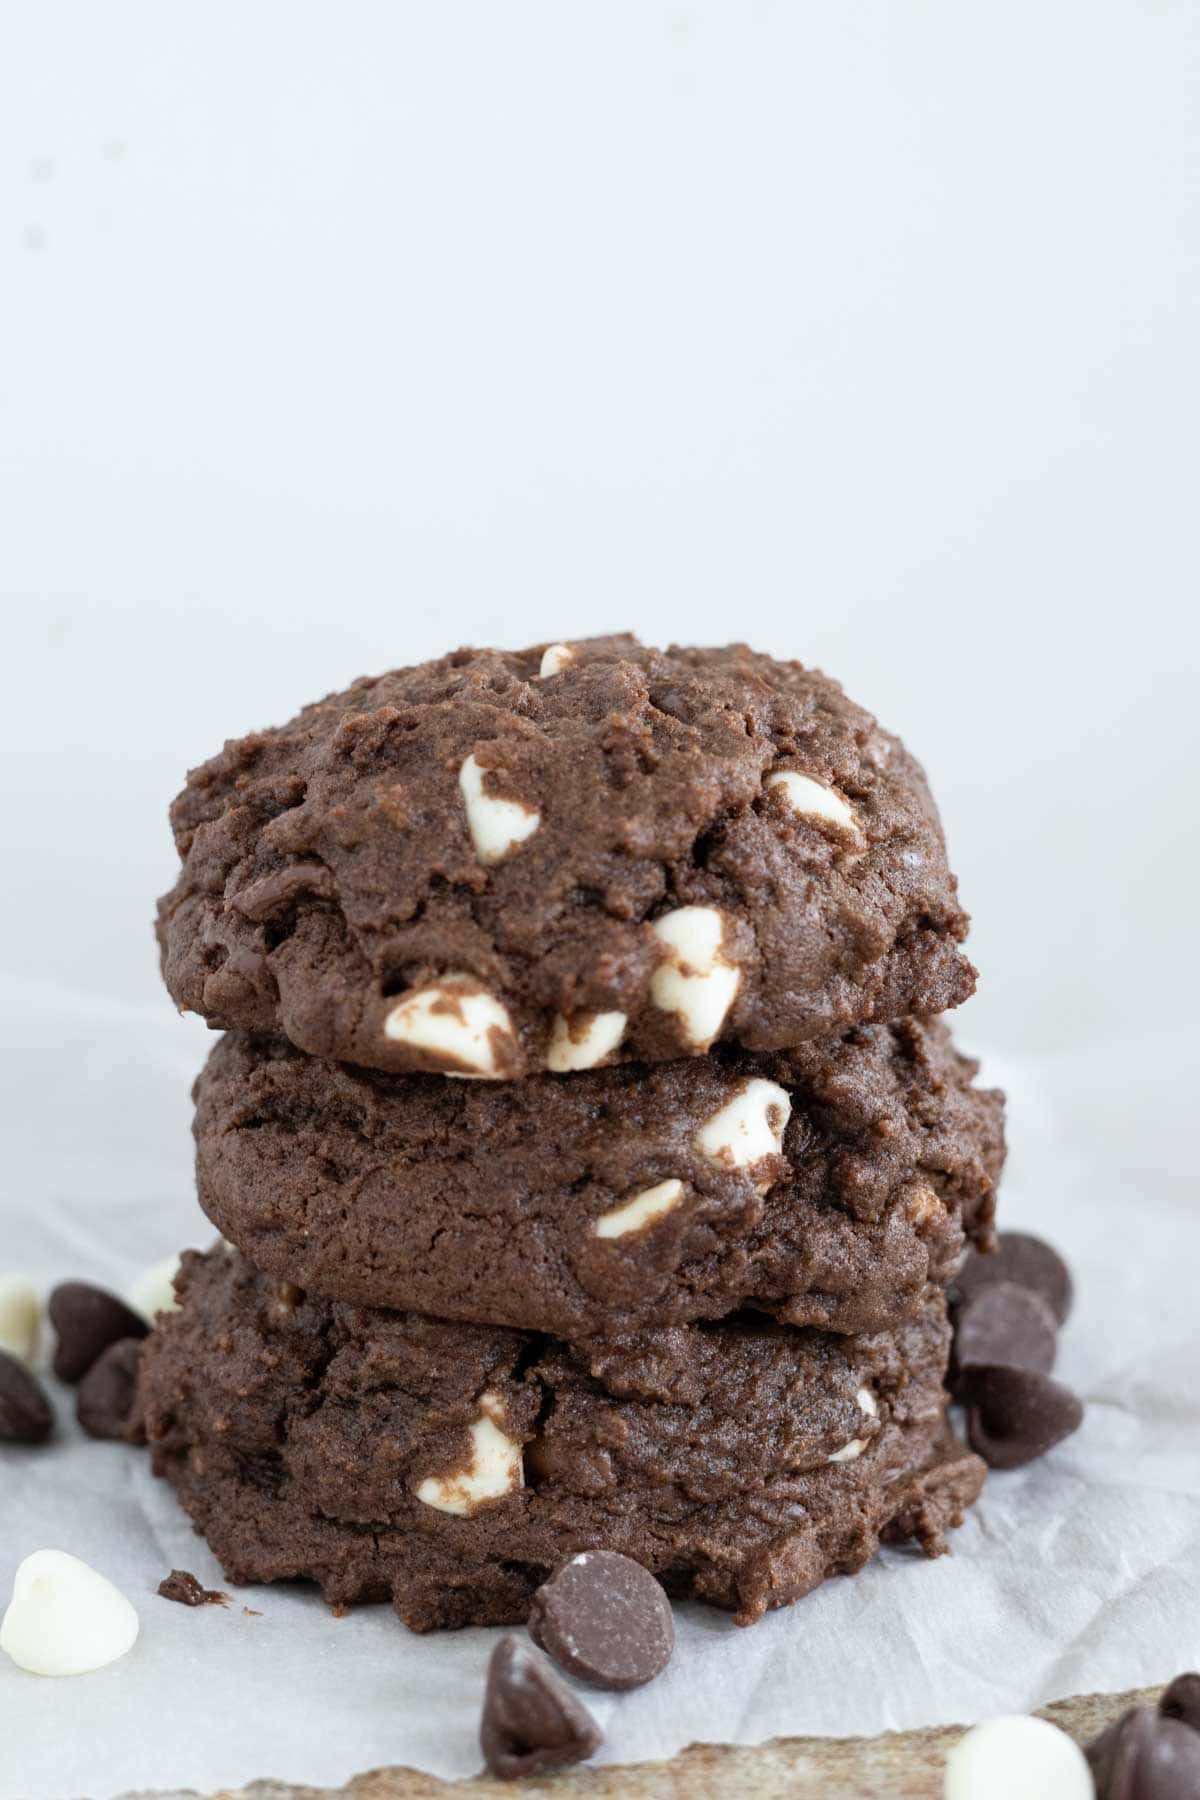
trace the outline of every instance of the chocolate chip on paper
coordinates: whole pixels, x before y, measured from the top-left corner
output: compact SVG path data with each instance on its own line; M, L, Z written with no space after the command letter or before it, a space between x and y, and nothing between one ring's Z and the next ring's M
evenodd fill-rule
M16 1357L0 1350L0 1443L39 1444L48 1440L53 1428L53 1415L49 1400L40 1384Z
M20 1276L0 1274L0 1348L26 1363L31 1361L37 1349L40 1324L41 1304L38 1292L31 1282Z
M489 1665L480 1729L480 1742L487 1770L500 1779L509 1780L586 1760L599 1747L603 1736L593 1717L541 1655L507 1633L497 1643Z
M1131 1709L1086 1747L1086 1756L1094 1778L1098 1800L1194 1800L1200 1793L1200 1675L1186 1672L1167 1686L1156 1707L1147 1705Z
M1037 1293L1047 1302L1060 1325L1068 1318L1073 1300L1073 1283L1067 1266L1059 1254L1049 1244L1033 1235L1019 1232L1001 1232L993 1251L984 1255L970 1249L952 1285L951 1298L961 1308L984 1288L998 1282L1009 1282Z
M97 1439L124 1440L132 1413L142 1339L126 1338L108 1346L80 1381L77 1397L77 1418L83 1429Z
M88 1673L102 1668L129 1652L139 1635L137 1611L123 1593L97 1571L70 1554L48 1548L31 1554L17 1567L11 1601L0 1622L0 1649L20 1668L37 1675L58 1677Z
M1041 1718L1012 1715L989 1720L967 1731L952 1748L946 1760L943 1791L946 1800L1093 1800L1093 1784L1085 1756L1068 1734Z
M674 1623L670 1603L660 1583L641 1564L621 1554L602 1550L582 1552L568 1561L534 1595L528 1626L532 1639L562 1667L580 1680L605 1689L626 1690L648 1683L666 1667L674 1648Z
M47 1313L59 1337L53 1364L55 1374L63 1381L73 1383L81 1379L109 1346L123 1339L140 1338L149 1335L150 1325L114 1294L88 1283L73 1281L58 1285L50 1294Z
M975 1366L996 1365L1023 1368L1046 1374L1052 1369L1056 1355L1057 1321L1048 1304L1038 1293L1011 1282L1000 1282L982 1288L960 1309L955 1337L955 1364L961 1373Z
M1039 1457L1077 1430L1083 1419L1083 1405L1069 1389L1046 1374L1034 1370L1000 1365L974 1366L962 1376L962 1396L967 1409L967 1432L969 1444L994 1470L1016 1469Z
M1187 1672L1178 1676L1168 1685L1159 1701L1159 1711L1165 1717L1179 1720L1200 1734L1200 1673Z
M1133 1709L1086 1750L1098 1800L1195 1800L1200 1793L1200 1734L1177 1718L1165 1717L1156 1707L1146 1705Z

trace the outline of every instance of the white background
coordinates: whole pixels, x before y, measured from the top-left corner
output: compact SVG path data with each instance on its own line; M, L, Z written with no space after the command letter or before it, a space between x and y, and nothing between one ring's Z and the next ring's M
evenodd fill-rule
M200 1026L176 1021L158 984L148 919L173 870L164 810L189 763L348 679L469 642L525 643L632 626L651 641L748 641L826 667L923 756L940 799L983 978L960 1026L1030 1098L1068 1091L1070 1203L1018 1143L1009 1216L1058 1217L1086 1239L1094 1183L1109 1181L1108 1242L1075 1245L1134 1286L1144 1313L1182 1307L1136 1274L1148 1228L1194 1230L1186 1117L1195 1065L1200 411L1200 12L1187 0L1019 0L997 9L944 0L857 0L855 6L632 0L422 4L37 0L0 23L0 597L5 678L0 721L0 1016L5 1054L0 1263L54 1275L66 1245L114 1281L198 1229L190 1195L187 1081L207 1046ZM73 1765L17 1763L12 1798L72 1793ZM6 1467L0 1462L0 1579L28 1547L5 1522ZM1095 1339L1129 1348L1143 1321L1095 1318ZM1173 1672L1104 1667L1118 1682ZM1193 1327L1172 1354L1200 1361ZM908 1713L952 1707L944 1688ZM354 1746L319 1772L348 1775ZM0 1668L0 1718L17 1707Z

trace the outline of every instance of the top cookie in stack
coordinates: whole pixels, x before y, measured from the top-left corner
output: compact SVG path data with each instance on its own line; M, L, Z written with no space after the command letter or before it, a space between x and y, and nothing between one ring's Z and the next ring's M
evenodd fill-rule
M494 1079L701 1055L720 1041L771 1052L870 1022L943 1011L971 994L975 974L959 949L967 928L924 773L903 746L821 674L741 648L654 651L624 635L517 653L466 651L367 681L305 709L286 726L239 739L191 775L171 814L183 870L159 909L164 975L175 1002L217 1026L284 1035L308 1054L390 1072L426 1071Z

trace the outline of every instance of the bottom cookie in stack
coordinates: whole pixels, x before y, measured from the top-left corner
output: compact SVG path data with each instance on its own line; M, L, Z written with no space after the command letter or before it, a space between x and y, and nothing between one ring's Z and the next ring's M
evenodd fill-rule
M566 1558L587 1547L620 1550L652 1570L670 1591L736 1610L740 1624L799 1598L831 1575L859 1570L883 1541L913 1539L934 1556L981 1488L985 1468L949 1432L944 1384L950 1338L943 1292L931 1286L913 1320L891 1331L847 1337L746 1316L570 1345L543 1335L317 1300L258 1271L225 1247L184 1257L178 1312L161 1318L143 1353L133 1430L148 1439L156 1472L166 1477L233 1582L311 1578L332 1604L388 1599L412 1629L524 1622L535 1590Z

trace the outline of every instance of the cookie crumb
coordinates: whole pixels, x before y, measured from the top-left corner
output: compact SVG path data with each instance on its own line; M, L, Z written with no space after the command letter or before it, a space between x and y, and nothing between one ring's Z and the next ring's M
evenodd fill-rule
M157 1591L162 1598L190 1607L197 1607L207 1605L227 1605L230 1597L222 1591L205 1589L194 1575L187 1571L174 1570L160 1583Z

